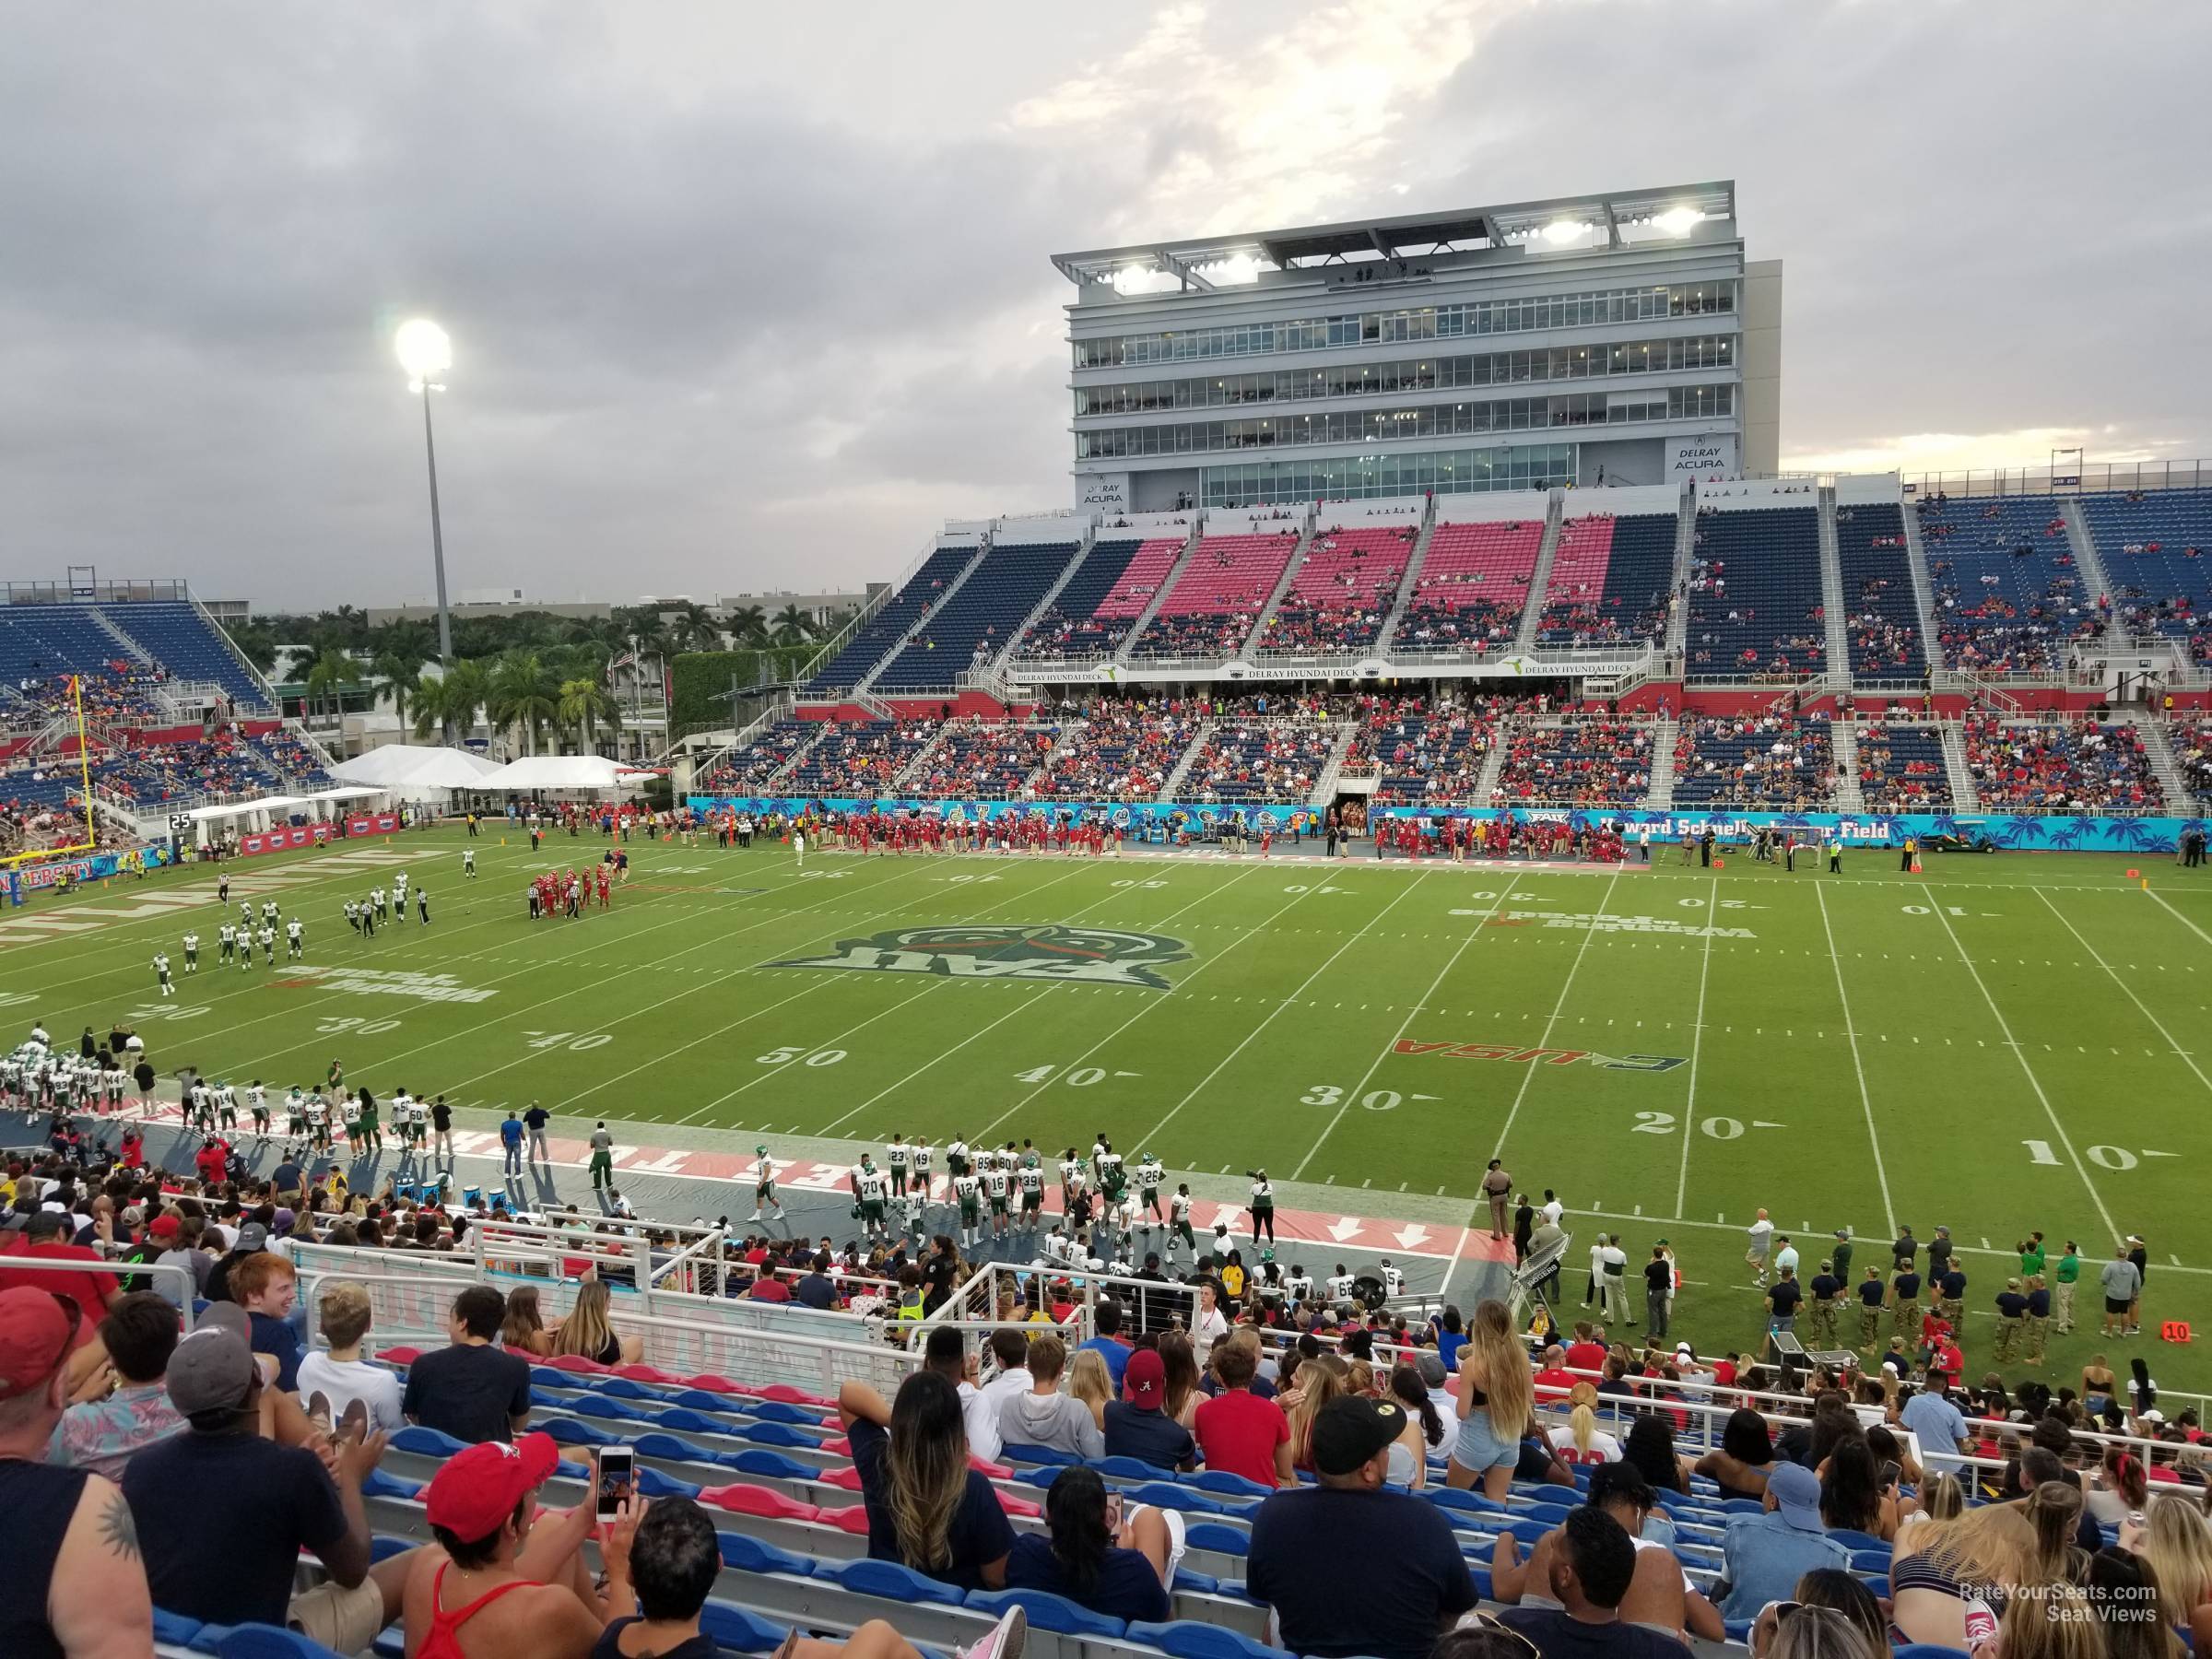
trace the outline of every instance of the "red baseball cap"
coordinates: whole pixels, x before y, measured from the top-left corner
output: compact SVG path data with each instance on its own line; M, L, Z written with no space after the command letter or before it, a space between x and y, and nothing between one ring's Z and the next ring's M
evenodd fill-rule
M1124 1373L1125 1391L1129 1400L1141 1406L1159 1407L1164 1401L1164 1364L1159 1353L1152 1349L1139 1349L1131 1354Z
M154 1218L148 1227L149 1235L156 1239L170 1239L180 1235L182 1228L182 1218L174 1212L164 1212Z
M426 1516L429 1523L472 1543L494 1535L528 1493L543 1484L554 1474L559 1458L556 1442L544 1432L532 1432L513 1443L482 1442L456 1454L442 1465L424 1494Z
M18 1287L0 1291L0 1400L18 1398L44 1384L69 1355L83 1312L77 1303L32 1287Z

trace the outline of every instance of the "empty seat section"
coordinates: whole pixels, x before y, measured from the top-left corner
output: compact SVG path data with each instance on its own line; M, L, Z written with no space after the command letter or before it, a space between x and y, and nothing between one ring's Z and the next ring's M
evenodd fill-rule
M1869 810L1912 812L1949 810L1954 805L1939 732L1928 726L1872 723L1857 727L1858 774L1863 800Z
M195 606L182 600L107 604L100 608L104 617L139 644L176 679L216 682L237 703L260 709L271 706L266 693L227 640ZM112 640L108 653L115 654Z
M993 546L983 556L969 578L910 643L888 663L876 684L886 692L954 686L958 676L996 656L1077 551L1074 543Z
M89 606L10 606L0 609L0 676L13 688L24 681L50 681L70 673L116 677L115 665L129 653L100 626Z
M2087 495L2079 502L2106 577L2117 616L2135 632L2186 640L2196 663L2212 662L2212 489L2179 489Z
M781 793L814 797L882 795L889 793L894 779L934 734L934 724L915 722L866 721L831 724L830 729L798 759Z
M1900 508L1894 503L1840 505L1835 513L1840 577L1846 614L1851 671L1858 681L1919 680L1927 667Z
M1242 647L1298 545L1299 532L1289 528L1280 532L1202 537L1135 649L1139 655L1221 657L1233 654Z
M1506 753L1497 784L1497 796L1513 805L1633 806L1648 793L1653 729L1648 724L1624 720L1592 718L1541 724L1515 724L1504 735Z
M1807 507L1700 512L1689 582L1687 641L1689 680L1794 679L1823 673L1826 633L1817 510Z
M1677 810L1719 805L1792 810L1827 808L1832 799L1833 762L1830 736L1825 717L1766 715L1694 717L1681 722L1677 741L1673 800Z
M1393 650L1415 653L1500 650L1512 644L1525 604L1545 531L1541 519L1513 522L1436 524L1406 611L1393 640Z
M806 685L809 692L849 688L859 684L887 653L895 648L932 604L935 603L975 554L973 546L937 547L911 579Z
M1018 798L1058 736L1059 727L1003 722L960 721L952 725L924 765L922 776L909 782L904 792L924 798L998 800Z
M1150 596L1183 543L1174 539L1146 541L1125 538L1099 541L1016 648L1016 660L1049 660L1111 655ZM1145 573L1131 575L1140 566Z
M1639 514L1618 517L1594 514L1563 521L1547 588L1537 640L1541 645L1558 648L1589 648L1665 642L1679 521L1672 514Z
M2149 758L2135 727L2084 720L2006 723L1990 715L1969 716L1965 728L1968 762L1983 806L2027 812L2114 811L2156 813L2165 809L2164 794L2151 771Z
M1188 717L1136 707L1105 703L1092 706L1083 725L1069 736L1030 786L1041 798L1138 801L1155 800L1195 735L1196 723Z
M1395 602L1418 533L1411 524L1317 533L1270 622L1260 649L1290 653L1356 652L1371 649Z
M1335 745L1340 726L1312 723L1221 724L1211 733L1189 769L1178 798L1295 805L1308 800Z
M703 788L716 793L739 794L763 790L772 777L806 742L825 735L824 722L784 720L774 723L734 750L701 780Z
M2041 673L2063 668L2069 641L2102 631L2103 623L2091 596L2083 594L2069 535L2054 502L2048 498L1918 500L1915 510L1935 600L1939 645L1948 666L1982 673Z

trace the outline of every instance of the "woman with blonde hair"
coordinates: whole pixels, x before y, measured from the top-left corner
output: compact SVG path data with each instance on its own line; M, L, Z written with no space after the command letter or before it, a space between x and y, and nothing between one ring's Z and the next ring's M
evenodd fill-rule
M1567 1465L1587 1466L1618 1461L1622 1454L1620 1443L1614 1435L1597 1429L1594 1409L1598 1398L1594 1385L1584 1380L1574 1384L1568 1395L1571 1411L1566 1443L1555 1442L1555 1452Z
M963 1411L954 1382L937 1371L909 1373L889 1403L865 1382L846 1382L839 1391L838 1408L851 1442L869 1524L870 1554L900 1561L912 1570L967 1590L1005 1588L1014 1535L987 1477L971 1467Z
M2034 1594L2011 1597L2002 1614L1994 1646L2003 1659L2107 1659L2108 1647L2100 1611L2081 1589L2071 1583L2053 1583Z
M1114 1396L1111 1372L1102 1355L1095 1349L1077 1348L1068 1365L1068 1393L1088 1408L1094 1422L1102 1433L1105 1406Z
M580 1356L604 1365L635 1364L642 1358L642 1338L619 1335L613 1328L609 1316L610 1297L606 1284L594 1276L586 1277L579 1286L575 1303L553 1336L552 1356Z
M1527 1355L1512 1329L1509 1312L1501 1301L1486 1300L1477 1307L1461 1360L1457 1437L1449 1463L1447 1484L1464 1490L1480 1482L1487 1496L1499 1502L1507 1499L1522 1439L1535 1425L1531 1368Z
M2198 1652L2212 1653L2212 1534L2198 1505L2184 1494L2167 1492L2151 1497L2141 1527L2130 1524L2122 1529L2121 1543L2147 1562L2156 1577L2160 1611L2172 1629L2188 1634Z
M1179 1331L1163 1332L1159 1340L1159 1352L1162 1362L1165 1384L1164 1415L1187 1430L1192 1427L1197 1405L1206 1397L1199 1388L1200 1378L1191 1337Z
M2009 1589L2027 1583L2036 1550L2036 1532L2021 1511L2006 1504L1992 1503L1964 1510L1950 1519L1928 1521L1902 1530L1891 1549L1892 1622L1904 1641L1965 1649L1965 1597L1976 1585Z
M553 1354L553 1339L544 1324L540 1309L538 1288L533 1284L514 1287L508 1295L500 1336L501 1346L510 1352L531 1358L547 1358Z
M1304 1362L1298 1370L1298 1386L1287 1396L1277 1396L1288 1416L1294 1470L1312 1469L1309 1441L1313 1422L1323 1406L1336 1397L1349 1393L1349 1365L1334 1354L1324 1353Z
M2035 1486L2025 1501L2024 1513L2034 1534L2033 1550L2027 1565L2028 1582L2038 1585L2077 1582L2086 1567L2086 1556L2075 1542L2084 1506L2083 1493L2068 1481L2053 1479Z

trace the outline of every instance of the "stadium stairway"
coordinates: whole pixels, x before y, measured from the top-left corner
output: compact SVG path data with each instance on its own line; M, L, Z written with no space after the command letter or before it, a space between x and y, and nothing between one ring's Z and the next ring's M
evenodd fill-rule
M1501 724L1486 754L1474 788L1466 802L1477 806L1488 806L1494 799L1508 755L1509 746L1507 727Z
M1219 723L1212 720L1204 720L1195 724L1190 741L1163 782L1158 797L1164 801L1172 801L1197 758L1204 752Z
M1924 665L1931 672L1940 671L1944 666L1936 631L1936 607L1916 512L1908 510L1900 512L1906 542L1908 568L1912 579L1920 624Z
M156 661L146 648L131 638L96 606L89 608L89 615L96 623L106 631L131 658L150 667Z
M979 560L984 549L979 545L934 547L913 571L864 624L857 626L841 647L806 681L802 695L822 700L855 691L902 644L914 627L935 609L951 585Z
M1564 491L1556 488L1549 492L1544 532L1539 543L1513 647L1515 653L1527 653L1535 648L1559 539L1562 522Z
M1116 662L1126 665L1137 641L1148 628L1174 586L1181 581L1204 534L1203 518L1194 519L1191 532L1181 549L1161 577L1145 606L1131 622L1120 646L1113 654Z
M1962 725L1955 722L1946 722L1940 727L1940 739L1955 811L1962 815L1979 814L1981 803L1967 754Z
M1676 752L1679 733L1678 721L1664 714L1655 724L1653 755L1648 776L1648 790L1641 806L1643 810L1653 812L1671 812L1676 777Z
M1378 633L1373 651L1377 656L1387 656L1393 639L1411 603L1436 527L1433 500L1427 504L1415 544L1400 581L1397 595Z
M1687 586L1693 566L1697 517L1694 493L1686 488L1677 512L1677 527L1675 559L1669 592L1670 619L1665 640L1667 653L1678 663L1683 663L1688 615Z
M1820 487L1818 500L1818 540L1821 580L1828 646L1827 663L1832 667L1851 666L1850 636L1836 522L1836 493L1832 484Z
M2185 813L2192 809L2193 794L2182 771L2171 741L2170 729L2166 723L2136 709L2118 712L2118 718L2133 724L2143 744L2152 772L2163 793L2170 812Z
M1339 774L1356 735L1358 722L1351 720L1340 721L1327 760L1319 772L1310 804L1318 808L1324 808L1335 801Z
M2114 602L2115 620L2110 633L2124 636L2117 622L2118 594L2100 554L2078 497L2059 497L2058 512L2065 523L2081 579L2083 592L2091 600L2110 596Z
M1102 539L1095 528L1087 534L1056 579L1002 643L997 653L981 666L987 674L1003 675L1014 653L1039 620L1056 602L1088 559Z
M1295 549L1287 562L1267 599L1255 618L1250 632L1235 654L1241 656L1256 653L1266 636L1274 618L1290 589L1299 571L1312 555L1318 532L1312 522L1301 534Z
M1832 810L1843 813L1858 813L1865 809L1865 800L1859 779L1859 760L1855 721L1837 718L1830 723L1830 735L1836 777L1832 794Z
M991 559L993 548L986 536L935 600L914 616L900 638L892 643L851 688L851 696L865 702L880 678L907 654L909 648L924 637L934 620L947 614L955 600L971 578Z

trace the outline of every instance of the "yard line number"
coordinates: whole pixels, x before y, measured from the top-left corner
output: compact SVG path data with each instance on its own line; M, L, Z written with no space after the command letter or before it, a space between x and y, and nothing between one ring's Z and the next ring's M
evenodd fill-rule
M756 1064L773 1065L788 1065L794 1062L816 1067L836 1065L847 1058L848 1050L827 1048L810 1051L806 1045L782 1045L756 1057Z
M380 1034L398 1029L401 1023L397 1018L372 1019L360 1017L338 1017L319 1020L316 1029L319 1034L333 1035L348 1032L358 1035L371 1035Z
M563 1049L579 1053L605 1046L614 1040L609 1033L580 1033L569 1031L540 1032L536 1031L523 1031L520 1036L530 1040L525 1046L541 1051Z
M2174 1153L2147 1149L2136 1151L2108 1145L2097 1145L2085 1147L2085 1154L2090 1161L2108 1171L2125 1171L2137 1168L2141 1159L2174 1157ZM2031 1165L2061 1166L2065 1161L2056 1155L2050 1141L2031 1138L2020 1142L2030 1150Z

